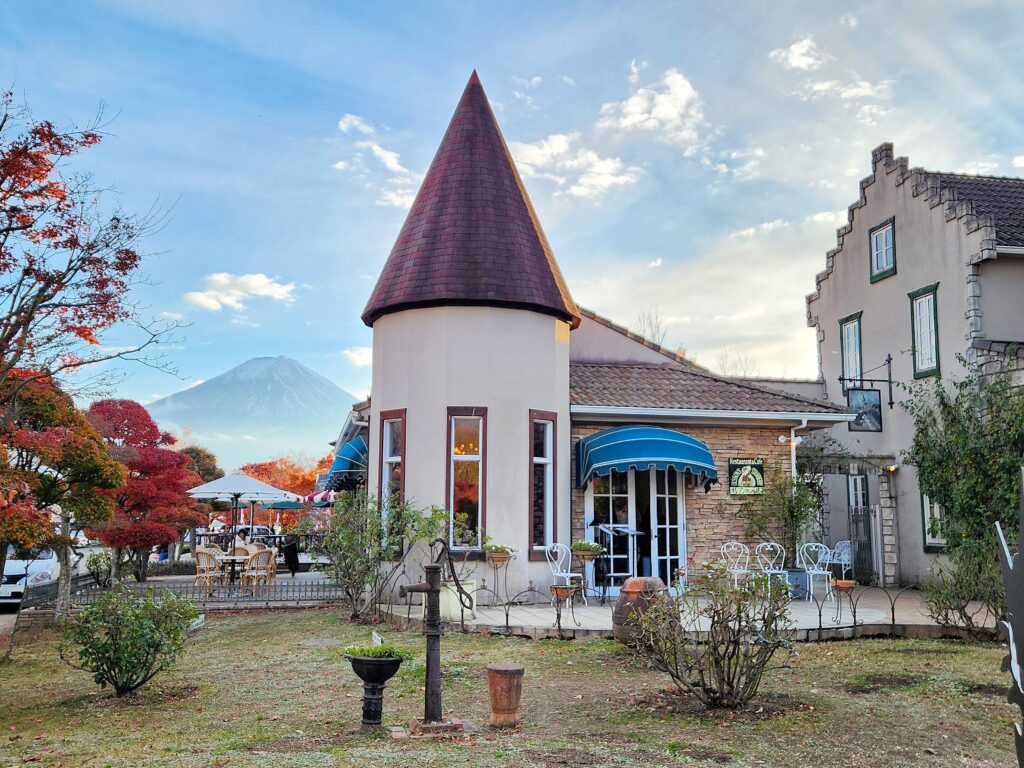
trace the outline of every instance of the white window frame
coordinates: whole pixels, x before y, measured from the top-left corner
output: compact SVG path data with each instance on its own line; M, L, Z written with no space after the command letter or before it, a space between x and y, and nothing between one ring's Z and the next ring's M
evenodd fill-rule
M923 531L924 546L926 551L943 550L946 545L946 536L932 533L932 521L937 520L941 523L946 515L943 506L933 501L922 491L921 496Z
M484 428L484 417L480 415L469 415L449 414L449 479L448 498L449 546L454 551L472 551L482 548L483 534L484 490L484 448L483 444ZM456 542L454 536L455 532L454 511L456 473L457 463L474 462L478 464L478 471L477 475L478 491L476 542L474 546L465 546ZM466 454L455 453L456 427L456 420L476 420L477 426L477 451L476 455Z
M840 322L840 336L842 373L844 380L844 390L849 387L858 385L862 377L862 347L861 314L858 313ZM852 338L855 343L852 349L848 339L852 331Z
M895 249L894 222L890 221L871 230L870 235L870 245L871 273L872 277L886 276L895 270ZM881 256L882 264L878 263ZM888 234L888 242L885 241Z
M912 340L914 371L915 377L934 375L938 373L939 367L937 302L937 284L909 294L911 302Z
M532 455L530 485L531 490L530 505L530 545L533 550L542 552L553 544L553 528L554 494L553 490L554 472L554 422L549 419L533 418L531 422L530 442ZM543 465L545 469L544 476L544 503L545 507L544 516L544 545L537 545L534 540L533 517L533 472L538 465ZM539 457L535 454L533 430L537 424L545 424L545 456Z
M401 468L403 461L401 440L397 446L393 444L393 437L392 428L394 424L399 424L404 434L404 418L391 418L383 420L382 449L381 506L383 512L387 509L389 500L396 491L393 487L393 477L396 466Z

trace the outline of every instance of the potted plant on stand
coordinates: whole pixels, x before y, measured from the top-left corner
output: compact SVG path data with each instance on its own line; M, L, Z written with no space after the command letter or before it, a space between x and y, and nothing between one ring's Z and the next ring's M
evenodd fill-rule
M775 468L765 486L763 494L751 497L741 508L741 516L746 517L746 535L750 538L779 542L785 549L785 568L793 597L806 596L806 574L797 557L800 543L810 536L814 538L812 529L819 523L820 503L819 496L809 484L784 474L781 470Z
M488 562L495 568L499 568L507 564L512 557L515 551L513 547L507 545L503 545L487 542L482 548L486 555Z
M591 562L598 556L605 554L606 550L603 546L596 542L581 540L577 540L572 543L571 548L572 553L581 563L586 564Z
M355 673L363 682L364 693L362 709L361 732L366 733L374 731L381 726L382 718L383 694L387 681L397 673L403 661L411 660L413 655L410 651L388 644L365 646L348 646L342 651L349 660Z

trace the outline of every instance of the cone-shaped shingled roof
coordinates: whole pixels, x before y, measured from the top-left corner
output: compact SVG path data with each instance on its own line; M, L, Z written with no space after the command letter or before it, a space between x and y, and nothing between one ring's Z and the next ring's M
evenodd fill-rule
M580 322L579 311L570 294L513 161L479 79L474 71L363 313L362 320L370 326L382 315L410 308L449 305L485 305L527 309L563 318L575 328Z

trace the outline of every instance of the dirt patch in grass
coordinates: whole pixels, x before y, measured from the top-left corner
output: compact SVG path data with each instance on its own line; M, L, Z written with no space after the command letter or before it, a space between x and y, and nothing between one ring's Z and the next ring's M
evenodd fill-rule
M735 710L727 709L708 709L694 696L681 693L674 688L667 688L636 697L630 702L630 709L657 714L665 714L689 717L700 716L712 721L733 721L742 722L764 720L781 717L797 712L807 712L814 711L814 707L786 694L769 694L757 697L744 708Z
M964 691L968 694L979 694L988 696L1007 697L1009 690L1009 685L998 683L973 683L965 682L961 684Z
M200 690L197 685L172 685L156 687L145 687L119 697L112 692L108 695L102 695L93 699L91 703L93 707L121 708L156 705L198 697Z
M859 682L845 684L842 690L852 694L871 694L908 688L918 684L924 679L918 675L896 674L873 674L858 677Z

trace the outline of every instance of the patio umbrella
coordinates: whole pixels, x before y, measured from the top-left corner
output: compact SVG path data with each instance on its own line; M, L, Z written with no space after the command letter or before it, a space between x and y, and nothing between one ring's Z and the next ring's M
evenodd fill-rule
M279 489L242 473L238 473L225 476L193 488L186 492L194 498L227 501L232 503L231 525L233 531L238 522L239 506L241 502L247 503L285 501L298 501L302 498L296 494Z

